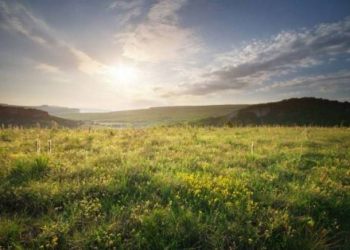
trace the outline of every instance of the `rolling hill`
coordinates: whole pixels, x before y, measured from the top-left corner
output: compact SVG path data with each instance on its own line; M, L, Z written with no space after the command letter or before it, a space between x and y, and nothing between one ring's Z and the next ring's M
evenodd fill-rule
M79 120L86 122L89 122L110 127L140 127L160 125L168 125L204 119L210 117L215 117L224 116L248 106L246 105L213 105L211 106L184 106L162 107L155 107L146 109L113 112L105 113L90 113L70 114L60 115L58 116L66 119Z
M80 109L74 108L63 107L57 106L44 105L36 106L22 106L16 105L0 104L0 106L13 107L15 107L30 108L38 110L41 110L46 112L50 115L57 116L55 115L69 114L73 114L80 113Z
M230 125L264 125L303 126L307 125L320 126L350 126L350 103L346 102L341 102L308 97L309 98L295 98L272 103L252 105L231 113L231 114L215 118L210 118L204 119L197 123L200 125L211 125L215 126Z
M73 121L61 118L50 116L47 112L30 108L17 107L13 106L6 106L0 105L0 124L6 127L13 126L17 126L30 127L37 126L38 124L42 127L50 127L58 125L64 127L69 127L71 128L79 126L82 123L75 121Z
M80 113L80 110L75 108L62 107L56 106L43 105L39 106L36 106L30 107L39 110L45 111L46 112L50 115L57 116L57 115L66 114L75 114Z

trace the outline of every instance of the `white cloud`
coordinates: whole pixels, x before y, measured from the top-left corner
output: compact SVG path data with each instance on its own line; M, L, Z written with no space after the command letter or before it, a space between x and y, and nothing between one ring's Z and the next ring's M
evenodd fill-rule
M178 21L178 16L176 12L180 10L182 8L187 4L188 0L160 0L157 4L153 5L148 14L148 17L151 22L156 22L172 24L177 25Z
M23 6L16 3L8 4L0 0L0 21L3 20L3 24L2 26L8 30L16 32L23 35L29 39L35 42L40 46L44 46L53 50L58 50L68 58L72 56L75 58L78 70L86 74L91 75L104 73L108 70L108 66L105 65L92 58L81 50L75 47L65 40L60 37L55 30L51 29L46 23L46 22L37 17ZM58 73L58 68L45 64L41 64L36 67L36 69L51 73Z
M123 56L139 61L156 62L173 61L196 53L201 50L202 46L198 40L193 30L180 27L178 20L179 18L177 11L184 7L188 0L160 0L158 3L152 6L148 13L147 21L138 25L130 31L116 35L117 41L123 46Z
M271 77L300 71L303 68L314 67L328 60L330 56L332 59L337 55L350 52L350 19L346 19L339 22L319 25L311 29L304 29L299 32L282 32L266 41L256 41L243 47L222 55L218 56L216 62L218 66L213 67L211 71L202 75L202 81L186 83L178 86L178 89L173 91L173 95L205 95L227 90L241 90L258 85L271 79Z
M46 73L51 73L56 74L62 72L57 67L50 65L42 63L41 64L37 64L35 67L35 69L42 71Z

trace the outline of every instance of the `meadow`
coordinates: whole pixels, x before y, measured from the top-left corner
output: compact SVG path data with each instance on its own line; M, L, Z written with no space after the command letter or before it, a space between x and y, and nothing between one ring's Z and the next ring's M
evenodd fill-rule
M90 132L85 129L48 129L0 130L0 249L331 249L350 249L350 130L346 128L285 127L260 127L228 128L178 126L120 130L98 129ZM52 152L48 154L47 141L52 140ZM34 143L38 139L41 143L39 154Z
M195 121L211 117L212 118L224 116L237 111L248 106L249 105L211 105L209 106L180 106L156 107L147 109L131 110L118 111L106 113L88 113L62 114L58 115L59 117L77 121L83 121L89 123L93 123L101 127L128 128L137 128L149 126L171 125Z

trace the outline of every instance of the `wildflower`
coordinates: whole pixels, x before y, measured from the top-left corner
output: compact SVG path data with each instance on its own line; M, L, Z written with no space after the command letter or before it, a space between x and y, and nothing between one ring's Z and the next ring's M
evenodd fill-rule
M53 247L57 246L58 237L56 236L54 236L52 240L52 245Z
M314 221L313 220L309 220L307 223L307 224L311 229L314 225Z

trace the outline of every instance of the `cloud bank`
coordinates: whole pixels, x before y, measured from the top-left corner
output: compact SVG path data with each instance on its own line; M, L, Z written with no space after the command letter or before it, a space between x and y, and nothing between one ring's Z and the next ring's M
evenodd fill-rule
M180 84L176 90L161 92L162 96L167 97L181 95L193 95L201 96L216 93L227 90L232 90L241 91L250 88L258 88L263 83L275 76L279 76L297 72L303 68L314 67L323 63L331 57L350 52L350 18L338 22L326 24L321 24L311 29L303 29L297 32L285 31L265 41L255 41L241 48L219 56L216 61L217 65L209 72L201 74L201 81Z
M317 75L318 76L297 77L289 81L277 82L268 87L264 89L265 91L273 89L298 87L315 89L321 92L334 92L341 88L344 88L347 84L350 88L350 71L346 70L347 71L342 71L333 73Z

